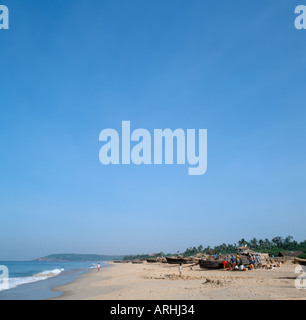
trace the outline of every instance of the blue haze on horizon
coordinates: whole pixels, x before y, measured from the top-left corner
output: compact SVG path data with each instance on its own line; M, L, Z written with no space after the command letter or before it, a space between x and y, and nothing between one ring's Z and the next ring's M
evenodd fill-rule
M193 1L179 0L157 1L39 0L3 0L10 10L10 30L0 30L0 213L1 221L0 244L0 260L27 260L53 253L73 253L122 254L182 251L191 246L212 246L245 239L292 235L297 242L305 240L306 211L305 86L306 52L306 30L296 30L294 8L302 2L293 0L263 1ZM103 166L99 161L99 132L107 127L121 130L122 120L131 120L131 128L162 129L208 129L208 169L204 176L188 176L188 165L121 165Z

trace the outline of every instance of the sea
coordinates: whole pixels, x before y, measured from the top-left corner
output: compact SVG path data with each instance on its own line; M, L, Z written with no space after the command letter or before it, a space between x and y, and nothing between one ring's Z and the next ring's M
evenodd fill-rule
M109 265L105 262L98 262L88 261L77 262L63 261L59 262L53 261L0 261L0 300L43 300L55 297L60 296L63 292L53 291L52 288L69 283L91 270L97 268L97 264L100 263L101 271Z

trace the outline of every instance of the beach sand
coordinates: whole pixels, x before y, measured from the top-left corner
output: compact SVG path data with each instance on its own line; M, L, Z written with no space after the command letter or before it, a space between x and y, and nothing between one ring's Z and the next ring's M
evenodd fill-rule
M254 300L261 299L266 300L291 299L306 300L306 289L295 289L295 280L298 275L294 272L297 265L289 261L278 268L270 270L260 269L245 271L207 270L202 269L198 266L193 266L191 270L189 265L183 265L183 276L179 277L178 265L173 265L158 263L133 264L129 263L120 264L110 263L110 267L104 267L99 271L93 270L71 283L53 289L64 293L53 300L172 300L228 300Z

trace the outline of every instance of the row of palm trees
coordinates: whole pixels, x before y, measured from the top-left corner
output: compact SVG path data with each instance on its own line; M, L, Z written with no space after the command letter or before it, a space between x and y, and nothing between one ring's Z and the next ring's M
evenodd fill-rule
M260 239L254 238L248 241L243 238L236 243L232 244L226 244L224 243L220 245L213 247L213 248L209 246L205 248L201 245L197 247L193 247L187 248L183 254L187 256L194 255L198 253L209 252L231 253L235 252L237 247L247 246L252 249L259 251L267 251L280 249L281 250L286 250L290 251L291 250L306 249L306 241L299 243L294 240L292 236L288 236L284 238L278 236L271 239L273 240L265 239Z
M185 256L191 256L195 255L199 253L234 253L238 247L246 246L250 248L260 252L264 252L276 254L280 251L289 251L300 250L306 252L306 240L299 243L294 240L292 236L288 236L284 238L278 236L271 239L260 239L254 238L248 241L243 238L236 243L232 244L226 244L224 243L213 248L209 246L205 247L201 245L197 247L191 247L186 249L183 253L177 252L174 254L170 253L166 254L161 252L154 257L162 257L181 254ZM149 258L152 256L149 254L140 254L134 255L125 256L123 260L144 259Z

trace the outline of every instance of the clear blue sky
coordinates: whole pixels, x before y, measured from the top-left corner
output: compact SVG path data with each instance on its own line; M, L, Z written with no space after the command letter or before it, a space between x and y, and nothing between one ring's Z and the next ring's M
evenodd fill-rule
M233 1L171 0L164 1L124 0L72 0L1 0L10 9L10 30L0 30L0 213L1 217L0 260L23 260L54 253L84 253L119 254L181 251L190 246L232 243L242 238L268 238L291 235L298 241L305 241L306 209L306 125L305 75L306 71L306 30L296 30L294 8L302 2L293 0L255 1L237 0ZM187 176L187 165L103 166L99 161L99 132L105 128L121 129L121 120L130 120L132 128L208 129L208 170L204 176Z

